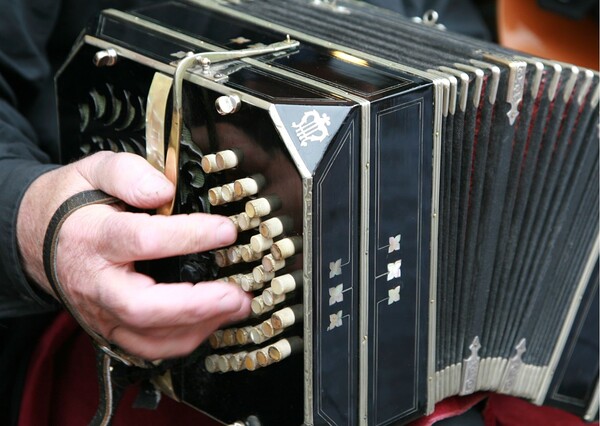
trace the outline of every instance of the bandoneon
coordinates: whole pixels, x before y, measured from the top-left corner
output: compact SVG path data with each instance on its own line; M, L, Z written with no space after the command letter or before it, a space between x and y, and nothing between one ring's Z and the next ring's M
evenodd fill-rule
M306 0L249 0L227 1L194 0L156 4L128 12L105 10L81 38L57 79L63 162L101 150L126 151L142 155L178 185L175 202L158 210L164 214L206 212L229 216L239 229L238 240L231 247L138 265L165 282L227 280L253 294L251 318L217 331L189 357L177 361L159 381L167 393L227 424L245 420L254 425L399 425L431 412L446 397L488 391L518 396L539 404L559 406L591 420L598 411L598 73L575 66L531 57L443 30L431 12L417 22L359 2Z

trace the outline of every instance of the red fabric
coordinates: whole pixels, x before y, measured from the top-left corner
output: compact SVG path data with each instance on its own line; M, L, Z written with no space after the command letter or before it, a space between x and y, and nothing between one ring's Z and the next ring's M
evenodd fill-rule
M472 408L480 402L487 398L483 412L483 418L485 426L585 426L598 425L598 422L589 423L574 415L556 408L543 406L536 406L522 399L505 395L490 393L480 393L462 397L451 397L437 404L434 412L430 415L419 419L411 423L410 426L430 426L442 420L460 415Z
M505 395L495 394L491 394L488 399L484 412L485 426L576 426L591 425L575 415L566 412L552 407L540 406L536 406L524 400L518 398Z
M71 317L64 313L57 317L43 336L32 356L32 360L27 377L20 411L19 426L80 426L88 425L96 410L98 402L98 390L96 377L95 356L89 337L82 332ZM131 387L125 394L116 412L113 422L113 426L129 426L136 425L153 426L176 425L213 426L219 424L184 404L177 403L164 395L157 410L133 409L132 404L137 394L137 387Z
M488 395L485 393L478 393L462 397L450 397L436 404L434 412L430 415L419 419L411 423L410 426L428 426L445 419L458 416L472 408L484 399Z

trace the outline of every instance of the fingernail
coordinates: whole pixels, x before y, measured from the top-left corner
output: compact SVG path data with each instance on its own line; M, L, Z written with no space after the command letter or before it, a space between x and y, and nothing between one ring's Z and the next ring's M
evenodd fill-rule
M236 289L238 291L230 291L223 297L219 301L219 310L222 312L228 312L232 315L231 319L234 320L245 318L250 314L250 306L251 296L243 293Z
M224 219L218 226L216 230L218 243L221 245L228 245L235 241L237 236L237 232L233 223L228 219Z

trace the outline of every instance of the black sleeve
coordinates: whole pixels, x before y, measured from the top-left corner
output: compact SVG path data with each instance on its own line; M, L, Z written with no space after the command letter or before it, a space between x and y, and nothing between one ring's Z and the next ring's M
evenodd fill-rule
M37 285L28 283L20 264L16 238L16 226L17 212L23 196L30 184L42 174L56 167L58 162L58 133L56 105L53 80L56 70L62 65L79 34L96 14L104 8L127 9L152 2L154 0L0 0L0 239L0 318L43 312L53 308L53 299L38 289Z
M33 180L45 172L55 167L48 153L52 144L56 147L55 112L52 90L52 70L46 55L46 50L60 10L60 2L53 0L0 0L0 233L2 240L0 247L0 317L17 316L53 309L52 299L27 281L19 260L16 236L17 211L24 193Z

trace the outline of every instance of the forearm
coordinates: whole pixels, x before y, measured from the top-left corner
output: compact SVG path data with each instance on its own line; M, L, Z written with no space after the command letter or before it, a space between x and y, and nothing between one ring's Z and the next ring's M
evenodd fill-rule
M52 82L51 69L45 56L48 41L61 2L47 3L43 14L34 2L14 2L0 0L2 13L0 17L0 212L0 233L2 240L0 247L0 317L13 317L48 310L54 308L51 298L28 279L21 266L17 240L17 215L25 192L37 178L55 167L46 153L51 143L57 139L55 133L47 130L53 127L54 118L52 114L42 112L48 106L54 106L50 96Z
M17 218L20 205L26 191L37 178L57 166L47 163L48 159L40 152L35 152L36 148L31 142L26 140L22 132L1 122L0 127L0 189L0 233L3 237L3 243L0 247L0 317L18 316L43 311L47 311L55 307L51 299L30 280L22 269L17 240Z

